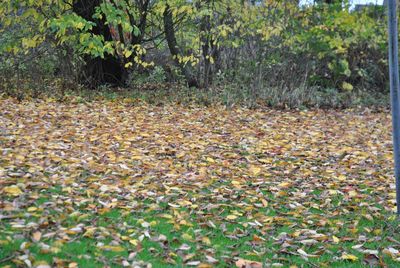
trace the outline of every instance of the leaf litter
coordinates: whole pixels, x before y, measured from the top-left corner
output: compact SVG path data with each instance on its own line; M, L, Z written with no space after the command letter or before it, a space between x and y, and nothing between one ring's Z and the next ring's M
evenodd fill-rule
M385 267L396 265L400 258L400 236L395 215L395 189L392 170L391 120L388 113L345 111L290 111L234 109L228 110L222 107L153 106L142 102L101 100L85 103L74 101L59 103L51 100L17 102L12 99L1 99L0 105L0 265L36 267L84 267L88 266L155 267L279 267L324 266L356 264Z

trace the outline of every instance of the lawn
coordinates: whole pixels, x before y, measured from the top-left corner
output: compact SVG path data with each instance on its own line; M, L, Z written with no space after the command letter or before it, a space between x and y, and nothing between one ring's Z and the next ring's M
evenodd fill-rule
M63 102L37 100L20 102L4 97L0 102L0 267L120 267L125 266L152 267L329 267L398 266L400 245L399 221L395 218L395 192L392 168L391 121L387 112L317 110L305 111L255 110L236 108L167 105L157 106L127 99L85 102L73 99Z

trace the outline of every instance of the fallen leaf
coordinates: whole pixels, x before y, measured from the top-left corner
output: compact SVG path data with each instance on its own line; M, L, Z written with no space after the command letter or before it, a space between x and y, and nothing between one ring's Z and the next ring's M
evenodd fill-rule
M42 233L38 231L37 231L33 233L32 236L32 240L35 242L39 242L42 236Z
M336 245L337 244L341 241L340 240L338 237L334 236L332 236L333 241Z
M22 194L23 193L21 189L16 185L14 185L10 186L4 187L3 191L8 195L11 196L18 196Z
M68 268L77 268L78 267L78 263L74 262L70 262L72 263L69 263Z
M262 171L261 167L253 165L251 167L250 165L249 171L251 172L253 176L257 176L259 173L260 175L261 169Z
M234 215L230 215L226 216L226 219L230 220L234 220L238 218L238 216Z
M358 260L358 257L354 255L345 253L343 255L342 253L341 259L345 260L356 261Z
M259 262L248 260L242 259L238 259L235 263L236 267L241 268L262 268L263 266L261 262Z
M109 245L100 247L102 249L106 251L119 252L121 252L125 250L123 247L119 246L112 246Z
M364 264L368 265L369 267L378 266L380 264L380 260L379 257L374 254L368 254L366 255L365 255L363 260Z

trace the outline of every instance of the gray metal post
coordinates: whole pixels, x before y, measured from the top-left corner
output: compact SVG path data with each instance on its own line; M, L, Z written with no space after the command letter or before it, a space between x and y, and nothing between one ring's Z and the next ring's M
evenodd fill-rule
M397 210L397 214L400 215L400 146L400 105L399 101L400 93L399 68L398 51L398 29L397 6L397 0L388 0L387 3L388 7L389 45L389 67L391 100L392 112L393 138L394 155L395 165L396 192Z

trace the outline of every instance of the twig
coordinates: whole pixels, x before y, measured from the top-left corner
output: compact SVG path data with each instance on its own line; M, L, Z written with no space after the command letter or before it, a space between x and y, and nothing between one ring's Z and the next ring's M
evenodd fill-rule
M0 263L3 263L12 259L17 255L13 254L9 256L2 259L0 259Z

